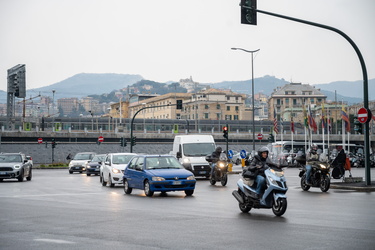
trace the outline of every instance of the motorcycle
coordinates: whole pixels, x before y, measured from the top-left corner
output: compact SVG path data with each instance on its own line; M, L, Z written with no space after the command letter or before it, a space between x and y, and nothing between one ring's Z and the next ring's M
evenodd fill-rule
M356 167L357 168L366 166L365 165L364 158L362 154L360 153L358 153L354 155L351 159L352 159L351 164L352 167Z
M329 190L330 186L330 163L328 162L324 162L316 160L314 161L305 161L304 165L303 160L299 159L297 159L301 165L299 176L301 179L300 183L301 187L304 191L308 191L311 187L320 187L320 188L322 192L326 192ZM306 163L312 166L311 174L310 179L311 185L307 185L306 182Z
M286 179L284 173L282 169L276 165L267 164L267 168L264 172L266 179L266 188L263 193L259 198L255 191L256 187L256 182L251 182L247 177L245 171L244 179L240 178L237 182L238 190L234 190L232 194L236 199L239 203L239 208L243 213L247 213L253 208L258 208L256 209L264 208L268 209L272 208L273 213L277 216L282 216L286 212L287 206L287 200L286 193L288 189L286 183Z
M222 186L224 186L227 184L228 178L228 159L226 155L226 153L221 153L218 161L217 161L212 175L210 175L210 180L209 180L211 185L214 185L217 184L215 183L220 181ZM207 160L212 168L213 160L209 154L207 157L206 155L206 162Z

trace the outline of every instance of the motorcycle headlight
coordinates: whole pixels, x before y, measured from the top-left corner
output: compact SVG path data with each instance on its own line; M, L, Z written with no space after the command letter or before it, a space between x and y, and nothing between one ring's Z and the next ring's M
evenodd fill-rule
M320 168L325 169L327 169L327 166L323 164L319 164L320 166Z
M152 179L152 181L165 181L165 178L156 176L153 176Z
M192 176L187 177L187 180L195 180L195 176L192 175Z
M221 162L217 165L221 168L224 168L225 167L225 163Z
M271 169L271 172L275 175L279 177L283 177L284 176L284 172L282 171L276 171L273 169Z
M121 170L120 170L116 168L112 168L112 172L115 174L117 174L121 173Z

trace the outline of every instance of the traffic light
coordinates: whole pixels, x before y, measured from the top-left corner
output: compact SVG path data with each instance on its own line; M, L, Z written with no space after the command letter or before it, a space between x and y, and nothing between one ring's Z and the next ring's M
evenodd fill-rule
M274 138L273 134L269 134L268 141L270 142L274 142Z
M122 147L126 147L127 145L127 143L126 138L122 137L120 139L120 146Z
M257 6L257 0L241 0L240 7L241 5L241 23L244 24L257 25L257 10L256 12Z
M56 148L56 143L54 138L52 138L51 145L52 143L52 148Z
M131 145L134 146L136 145L136 137L132 137L131 140Z
M176 100L176 109L182 109L182 100Z
M362 134L362 125L357 118L358 117L354 117L354 129L357 133Z
M228 141L228 128L229 127L225 126L223 128L223 137L227 139Z

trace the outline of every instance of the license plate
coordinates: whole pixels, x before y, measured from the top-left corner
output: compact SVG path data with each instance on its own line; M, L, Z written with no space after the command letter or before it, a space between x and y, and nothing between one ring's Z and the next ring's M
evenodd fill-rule
M94 169L94 171L99 171L99 169Z
M181 185L181 181L173 181L173 185Z
M199 174L206 174L206 171L199 171Z
M6 172L0 172L0 175L6 175Z
M79 167L75 167L75 169L81 169Z

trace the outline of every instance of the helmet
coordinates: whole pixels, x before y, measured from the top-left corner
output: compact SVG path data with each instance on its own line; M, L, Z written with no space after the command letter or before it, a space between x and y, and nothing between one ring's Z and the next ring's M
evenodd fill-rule
M216 147L215 151L218 152L222 152L222 148L219 146L217 147Z
M317 144L313 143L311 146L311 148L310 152L314 154L316 154L318 149L318 148Z
M261 158L262 157L262 153L265 152L267 152L267 156L269 152L269 149L265 146L261 147L258 149L258 154Z

